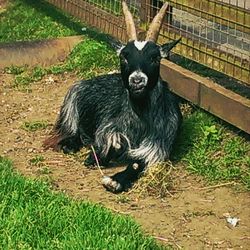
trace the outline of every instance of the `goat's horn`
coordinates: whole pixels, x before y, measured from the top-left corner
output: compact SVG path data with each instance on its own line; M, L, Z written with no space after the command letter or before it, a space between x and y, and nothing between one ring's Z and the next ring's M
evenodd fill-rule
M132 40L137 40L137 37L136 30L132 14L131 13L129 10L127 5L125 1L122 1L122 6L125 19L127 34L130 42Z
M168 3L166 1L158 13L154 18L149 27L146 37L146 41L150 41L148 40L155 42L157 41L162 24L164 20L165 15L168 7Z

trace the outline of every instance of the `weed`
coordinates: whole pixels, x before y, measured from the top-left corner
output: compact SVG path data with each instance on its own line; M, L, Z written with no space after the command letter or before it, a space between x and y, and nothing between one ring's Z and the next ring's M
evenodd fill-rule
M26 67L22 66L11 66L6 68L5 67L5 72L9 74L19 75L23 73L26 69Z
M46 121L34 121L30 122L24 122L24 124L20 127L23 129L30 132L35 132L35 131L44 129L48 127L48 122Z
M47 70L37 66L33 68L31 77L34 81L38 81L41 80L44 75L46 75L47 72L45 71Z
M43 162L44 162L45 159L44 156L40 155L36 155L36 156L30 159L29 162L32 166L33 165L37 166L41 164Z
M204 139L207 140L212 141L210 142L215 142L220 141L221 137L221 133L220 132L216 127L217 126L214 125L210 126L204 126L202 129L202 130L204 134Z
M52 170L47 166L43 166L41 167L37 170L39 174L46 175L52 173Z
M129 203L130 202L130 198L128 196L124 195L118 195L117 198L117 203L123 203L121 204Z
M30 82L32 82L32 77L27 73L29 72L22 72L24 73L16 76L15 75L14 87L19 88L17 89L22 89L29 86Z

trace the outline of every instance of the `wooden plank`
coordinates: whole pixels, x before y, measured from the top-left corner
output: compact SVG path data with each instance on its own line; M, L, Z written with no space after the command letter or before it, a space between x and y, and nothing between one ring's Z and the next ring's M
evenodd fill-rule
M171 90L178 95L188 100L204 109L213 114L246 132L250 135L250 100L239 95L227 89L226 89L214 82L189 71L171 62L166 60L162 60L161 69L161 75L163 80L167 82Z

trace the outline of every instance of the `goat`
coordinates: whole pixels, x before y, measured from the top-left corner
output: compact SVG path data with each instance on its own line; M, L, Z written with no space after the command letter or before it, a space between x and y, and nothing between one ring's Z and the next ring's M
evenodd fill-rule
M121 73L103 75L89 80L78 81L71 87L66 95L51 136L45 142L46 148L62 149L64 153L75 152L84 147L93 145L101 165L105 166L112 160L121 161L127 164L126 169L110 177L106 175L103 179L103 186L110 191L116 193L126 190L132 186L148 166L168 159L182 119L178 105L173 94L168 90L167 85L160 79L160 60L167 57L171 49L177 44L179 40L159 46L156 42L168 5L166 2L150 24L145 41L138 41L134 21L124 0L122 6L129 39L128 43L119 49L120 67ZM95 164L94 154L90 153L84 163L87 167Z

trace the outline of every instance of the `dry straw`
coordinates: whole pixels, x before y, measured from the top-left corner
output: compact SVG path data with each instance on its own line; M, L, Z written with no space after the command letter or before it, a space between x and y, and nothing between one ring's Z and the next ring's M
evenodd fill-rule
M173 166L171 162L167 161L168 162L164 162L153 165L148 168L144 174L138 181L130 192L134 192L138 194L141 196L150 195L160 197L164 197L168 195L170 195L169 190L171 188L172 184L170 176Z

